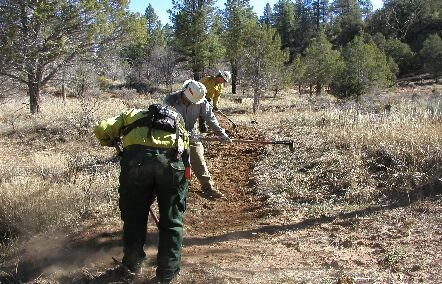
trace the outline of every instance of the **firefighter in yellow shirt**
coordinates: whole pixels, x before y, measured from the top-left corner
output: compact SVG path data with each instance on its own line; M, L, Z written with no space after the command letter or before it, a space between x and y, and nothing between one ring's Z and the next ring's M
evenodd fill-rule
M147 220L150 206L156 197L158 204L160 216L158 228L159 234L156 275L160 283L168 283L180 272L181 262L181 252L183 237L183 216L186 206L186 200L188 189L188 178L185 174L186 167L190 167L189 162L189 136L184 126L184 122L180 114L165 106L157 105L152 105L147 109L132 109L110 118L103 120L96 125L94 132L101 145L106 146L114 146L116 141L121 139L123 150L120 164L121 170L119 178L119 206L123 223L123 254L122 265L127 269L135 273L139 272L146 257L144 246L146 239Z
M229 83L231 79L231 73L228 71L219 71L216 76L206 76L202 78L199 82L205 85L206 89L207 89L206 98L208 102L212 103L214 112L218 110L218 106L219 98L222 92L224 83ZM207 132L207 127L205 124L203 119L199 119L199 128L200 132Z

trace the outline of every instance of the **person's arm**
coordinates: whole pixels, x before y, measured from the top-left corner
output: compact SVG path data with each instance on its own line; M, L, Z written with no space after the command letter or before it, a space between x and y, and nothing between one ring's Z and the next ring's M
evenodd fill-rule
M213 108L215 111L218 110L218 104L219 98L221 95L223 87L222 84L218 84L214 86L213 103Z
M120 138L120 131L124 124L124 113L117 116L100 121L94 128L94 133L99 142L103 146L109 146L111 147L115 145L115 141Z
M225 141L227 142L231 142L230 138L229 137L226 133L225 131L220 125L216 117L213 112L212 106L205 100L201 105L201 115L203 118L214 132L214 133Z

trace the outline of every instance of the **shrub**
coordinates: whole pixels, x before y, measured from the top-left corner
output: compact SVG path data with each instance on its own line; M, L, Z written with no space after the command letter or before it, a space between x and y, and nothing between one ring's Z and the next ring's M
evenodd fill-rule
M362 37L357 37L344 49L343 54L345 63L343 67L338 71L334 81L330 85L330 90L333 95L339 98L358 97L367 93L374 88L377 87L385 86L394 79L394 75L385 54L372 42L364 43Z

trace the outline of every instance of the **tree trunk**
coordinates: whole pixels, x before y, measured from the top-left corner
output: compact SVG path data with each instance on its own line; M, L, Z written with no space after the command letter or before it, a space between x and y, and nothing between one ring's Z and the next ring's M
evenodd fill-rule
M316 90L315 88L316 95L320 95L322 91L322 84L318 82L316 84Z
M260 103L260 93L258 89L255 89L254 92L254 97L253 108L253 112L254 114L258 112L259 111Z
M238 70L236 64L232 64L232 94L236 94L237 92L237 80Z
M61 89L62 95L63 103L66 104L66 94L65 85L63 81L62 86L62 91Z
M42 76L43 74L39 68L35 68L39 71L36 71L32 68L28 68L28 94L30 101L30 108L31 114L35 114L39 112L40 112L40 92L41 88Z
M193 72L193 74L194 80L199 81L202 77L202 72L203 71L199 70L194 69Z
M28 83L28 93L30 100L30 110L32 114L36 114L36 113L40 112L40 104L39 106L40 100L40 87L38 83L30 82L32 83Z

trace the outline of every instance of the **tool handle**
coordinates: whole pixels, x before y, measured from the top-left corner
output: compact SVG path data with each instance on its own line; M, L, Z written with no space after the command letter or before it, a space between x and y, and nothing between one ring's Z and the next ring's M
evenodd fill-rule
M232 123L233 126L236 127L236 124L226 115L221 111L218 109L219 110L215 111L219 113L226 118L230 123Z
M274 141L258 140L239 139L231 139L232 142L241 143L246 143L263 144L274 144ZM211 141L220 142L224 141L220 138L218 137L199 137L199 140L204 141Z

